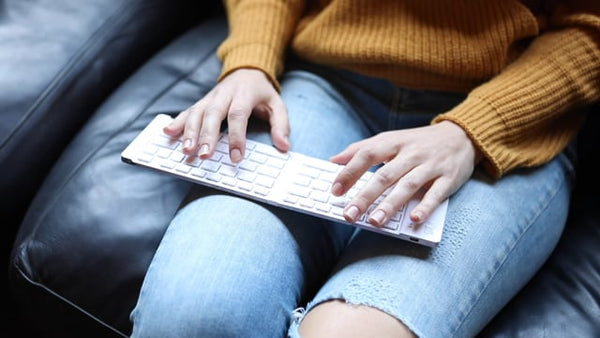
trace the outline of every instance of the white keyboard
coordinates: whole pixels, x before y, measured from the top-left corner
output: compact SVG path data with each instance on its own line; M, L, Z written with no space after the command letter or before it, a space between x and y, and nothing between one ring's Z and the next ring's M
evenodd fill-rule
M172 121L171 116L160 114L136 137L121 154L122 160L127 163L139 165L174 175L183 179L277 206L347 224L390 236L432 247L438 244L441 239L448 202L448 199L435 211L427 222L417 225L411 222L408 213L418 202L418 196L406 204L381 229L367 222L367 215L385 196L379 197L369 209L356 223L350 223L345 220L342 213L345 206L350 200L367 181L373 173L367 172L346 195L338 197L330 194L331 184L343 166L320 159L293 152L282 153L272 146L250 140L246 141L245 157L238 165L230 161L227 134L223 133L211 158L202 160L196 156L188 156L182 153L182 142L163 133L162 129Z

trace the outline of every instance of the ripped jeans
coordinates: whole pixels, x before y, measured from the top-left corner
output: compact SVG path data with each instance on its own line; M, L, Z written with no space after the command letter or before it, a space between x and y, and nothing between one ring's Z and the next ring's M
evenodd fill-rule
M554 248L565 224L571 186L572 166L566 155L562 154L551 162L534 170L518 170L493 183L479 168L467 183L451 197L442 242L433 249L255 202L199 186L195 187L170 224L147 271L137 304L131 315L134 326L132 337L298 337L298 325L305 312L322 302L333 299L375 307L395 317L421 337L473 337L532 276ZM458 104L465 97L455 94L401 89L383 81L341 72L325 72L318 75L313 71L291 70L282 79L282 94L290 116L292 150L326 159L351 143L385 130L427 125L432 117ZM258 122L249 127L248 138L270 143L268 127Z

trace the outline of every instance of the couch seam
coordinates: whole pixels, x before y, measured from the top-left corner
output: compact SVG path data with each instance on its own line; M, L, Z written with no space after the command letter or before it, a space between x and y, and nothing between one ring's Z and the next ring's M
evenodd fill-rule
M23 270L18 267L17 266L17 270L21 276L23 278L28 281L32 285L38 287L47 292L55 296L62 301L68 305L76 309L96 322L116 333L124 337L129 337L119 330L109 325L92 314L85 310L81 307L65 298L59 294L53 291L47 287L42 283L36 282L27 276L23 271Z

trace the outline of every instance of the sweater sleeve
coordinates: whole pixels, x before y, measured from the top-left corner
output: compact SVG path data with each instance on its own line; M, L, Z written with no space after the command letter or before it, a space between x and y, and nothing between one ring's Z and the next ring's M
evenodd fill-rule
M284 54L304 7L304 0L225 0L225 4L229 26L229 34L227 38L220 46L217 53L223 64L222 70L219 81L233 71L240 68L256 68L264 71L278 90L279 88L277 77L283 70Z
M491 80L474 89L463 102L450 111L437 117L432 123L449 120L461 126L484 155L483 165L491 176L498 178L510 170L519 167L531 167L545 163L561 152L576 134L584 117L577 109L600 100L600 16L597 9L586 11L562 11L553 18L549 29L534 39L522 55Z

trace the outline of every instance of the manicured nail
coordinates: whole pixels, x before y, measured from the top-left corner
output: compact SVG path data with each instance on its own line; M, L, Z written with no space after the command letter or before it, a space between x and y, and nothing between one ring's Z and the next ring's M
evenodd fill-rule
M338 196L342 194L342 191L343 187L341 183L337 182L332 186L332 190L331 190L334 195Z
M424 215L422 211L418 210L413 210L413 211L411 214L411 218L414 222L419 223L423 221Z
M359 215L360 211L359 210L355 205L352 205L346 209L344 214L346 219L350 221L354 222Z
M184 148L188 149L192 147L192 140L188 138L187 140L186 138L183 145L183 149Z
M230 159L234 162L236 163L241 161L242 159L242 154L240 150L236 148L230 150Z
M199 151L199 155L201 156L205 155L209 153L209 148L208 144L202 144Z
M376 225L376 226L380 226L383 225L386 218L386 215L384 211L380 209L378 209L370 215L369 220L370 223Z

